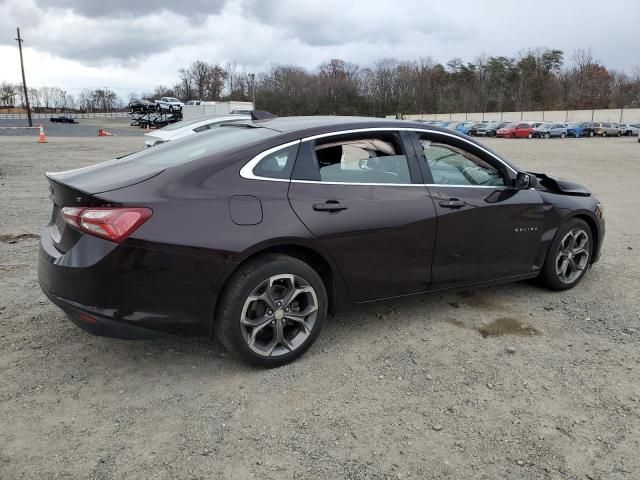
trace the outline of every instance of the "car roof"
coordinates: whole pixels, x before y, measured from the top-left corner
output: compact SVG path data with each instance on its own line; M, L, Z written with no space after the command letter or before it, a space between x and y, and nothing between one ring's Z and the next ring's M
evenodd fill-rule
M304 132L310 135L327 132L353 129L372 128L414 128L423 129L427 128L451 134L451 130L439 127L435 125L427 125L423 122L369 117L345 116L299 116L297 117L277 117L268 119L251 121L247 123L255 127L265 127L283 133Z

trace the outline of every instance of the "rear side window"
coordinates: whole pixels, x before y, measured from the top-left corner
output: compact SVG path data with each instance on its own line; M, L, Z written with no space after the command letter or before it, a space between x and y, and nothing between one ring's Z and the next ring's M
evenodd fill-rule
M335 183L382 184L410 184L411 180L408 160L396 135L392 134L386 134L378 135L372 133L357 137L334 137L315 144L314 154L321 181Z
M289 179L299 148L299 143L276 151L264 157L253 169L253 174L257 176L278 179Z

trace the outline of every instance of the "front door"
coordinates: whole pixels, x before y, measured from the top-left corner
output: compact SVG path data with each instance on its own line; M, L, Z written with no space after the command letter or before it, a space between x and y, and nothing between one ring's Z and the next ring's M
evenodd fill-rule
M430 178L428 188L434 201L438 216L438 231L432 271L433 288L441 288L494 280L532 273L543 229L544 210L541 196L533 189L524 190L513 187L514 174L509 167L485 151L458 138L435 133L416 133L418 151L424 155L422 159L426 176Z
M330 135L303 141L296 162L289 190L289 199L293 209L305 225L328 249L341 270L354 301L360 302L426 291L431 281L431 265L436 235L436 213L434 204L421 180L419 168L411 143L406 154L407 134L391 131L362 131L357 133Z

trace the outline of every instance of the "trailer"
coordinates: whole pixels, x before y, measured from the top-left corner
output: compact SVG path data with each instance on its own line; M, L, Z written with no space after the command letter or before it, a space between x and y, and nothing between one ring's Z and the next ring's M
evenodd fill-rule
M133 112L129 112L129 117L131 120L130 126L137 126L141 128L153 128L158 129L179 121L183 119L182 111L176 111L170 112L161 110L159 111Z
M182 108L182 113L185 120L202 117L217 115L227 115L235 113L248 114L255 109L252 102L236 101L221 102L207 101L188 101Z

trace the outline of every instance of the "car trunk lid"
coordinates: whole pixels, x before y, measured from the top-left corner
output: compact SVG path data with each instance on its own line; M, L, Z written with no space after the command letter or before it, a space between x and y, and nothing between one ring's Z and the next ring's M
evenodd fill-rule
M66 223L61 213L63 207L87 207L106 206L109 202L96 195L126 187L145 181L158 175L163 171L164 167L153 166L128 162L123 162L116 160L80 169L62 172L47 172L45 175L49 183L49 192L53 205L52 215L49 224L50 234L55 247L64 254L80 239L83 234Z

